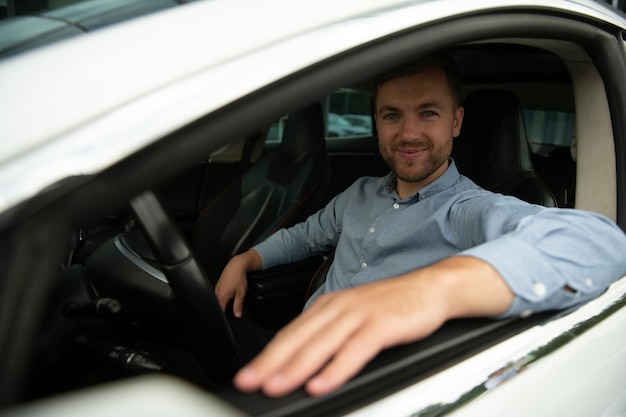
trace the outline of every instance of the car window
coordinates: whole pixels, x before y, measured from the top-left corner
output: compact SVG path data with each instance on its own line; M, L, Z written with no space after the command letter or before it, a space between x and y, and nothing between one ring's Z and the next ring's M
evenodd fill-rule
M326 123L326 138L371 136L372 132L372 120L371 116L372 102L372 98L371 93L356 89L343 88L334 92L325 99L325 112L327 116Z
M372 131L371 102L372 98L371 93L362 90L354 89L342 88L325 97L322 102L325 119L326 139L367 137L372 135ZM266 138L266 145L273 146L280 142L284 131L285 125L288 115L284 115L271 125Z
M556 111L530 110L526 109L524 112L525 123L528 137L531 143L534 153L545 152L549 152L556 148L569 148L571 144L574 133L575 116L573 112Z

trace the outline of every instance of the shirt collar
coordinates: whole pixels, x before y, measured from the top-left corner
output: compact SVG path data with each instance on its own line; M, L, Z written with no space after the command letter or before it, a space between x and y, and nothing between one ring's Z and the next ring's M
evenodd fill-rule
M416 199L417 201L422 200L449 188L455 184L459 179L460 175L453 159L450 158L448 167L444 173L434 181L419 190L414 194L406 198L406 200ZM396 183L397 179L395 173L391 172L384 178L384 188L387 192L396 194Z

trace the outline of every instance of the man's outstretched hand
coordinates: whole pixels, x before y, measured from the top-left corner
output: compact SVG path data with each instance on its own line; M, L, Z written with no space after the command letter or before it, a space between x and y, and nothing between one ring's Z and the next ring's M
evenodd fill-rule
M448 319L459 317L493 316L503 313L512 304L513 294L495 270L488 264L475 258L458 256L401 276L321 296L300 316L278 333L265 350L235 376L235 386L245 392L260 390L272 397L284 395L304 385L310 395L321 395L336 389L361 370L365 364L385 348L422 339L436 330Z

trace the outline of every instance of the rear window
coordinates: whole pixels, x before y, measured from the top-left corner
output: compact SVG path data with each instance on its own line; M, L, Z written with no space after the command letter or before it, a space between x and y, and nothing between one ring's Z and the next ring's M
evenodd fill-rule
M367 137L372 136L372 125L373 123L371 114L372 104L372 98L369 92L353 89L342 88L325 97L322 102L325 120L326 138L350 138ZM283 116L271 125L266 139L266 143L271 146L280 142L284 129L287 118L287 116Z
M524 115L527 133L529 139L535 152L540 148L545 147L549 148L560 147L570 147L574 133L575 120L575 116L573 112L554 111L532 110L524 110Z

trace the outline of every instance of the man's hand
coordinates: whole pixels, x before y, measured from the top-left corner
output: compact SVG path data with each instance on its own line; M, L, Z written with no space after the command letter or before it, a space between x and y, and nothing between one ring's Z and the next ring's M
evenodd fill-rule
M224 269L215 287L215 293L224 312L228 303L233 298L233 314L238 318L242 317L244 300L247 288L247 273L251 271L262 269L262 261L258 253L252 249L242 254L236 256L231 259Z
M279 332L262 353L236 375L234 383L240 390L248 392L260 389L268 396L282 396L303 385L310 395L322 395L337 388L358 372L370 360L385 348L421 339L428 336L451 317L492 316L503 313L512 303L513 295L496 271L489 264L474 258L459 256L445 260L431 266L397 277L322 296L299 317Z

